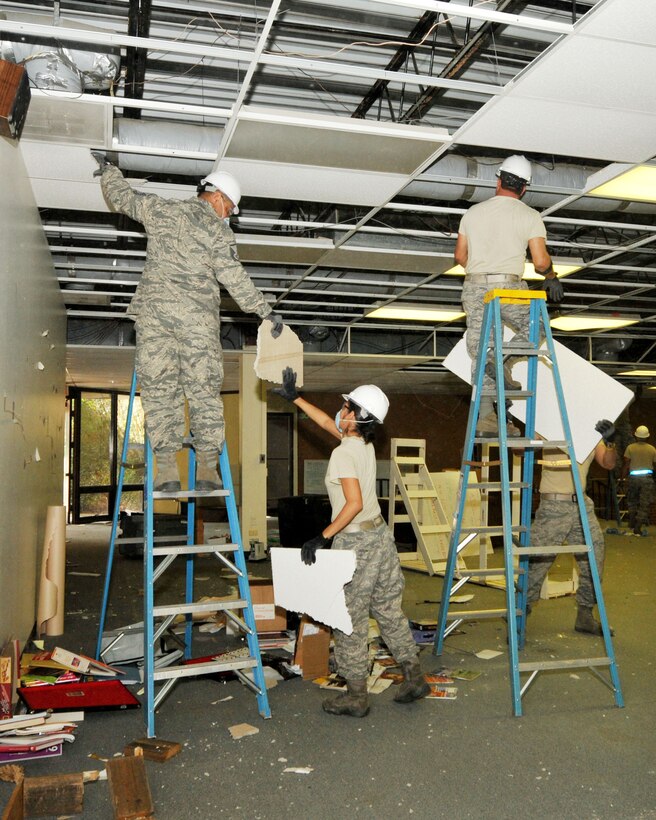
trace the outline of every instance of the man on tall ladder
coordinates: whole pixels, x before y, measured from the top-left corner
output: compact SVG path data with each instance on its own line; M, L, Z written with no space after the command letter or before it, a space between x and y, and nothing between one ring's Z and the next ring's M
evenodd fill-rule
M100 175L103 194L111 206L144 226L148 239L146 261L141 279L128 309L128 316L135 319L136 335L135 363L148 432L155 455L157 470L153 489L171 493L181 490L176 454L182 448L185 429L185 397L187 401L197 459L196 490L209 492L220 488L217 464L224 442L224 421L222 396L223 366L219 313L221 285L226 288L241 310L273 321L272 336L279 336L283 329L282 320L265 300L239 261L234 235L229 225L230 215L239 213L240 183L230 174L216 170L201 181L196 198L174 200L135 191L103 152L91 152L99 165L93 176Z
M555 273L546 245L546 230L539 213L521 201L532 178L531 166L524 156L514 155L504 160L497 173L496 191L493 197L470 208L461 219L454 254L455 262L465 269L466 274L462 292L462 305L466 315L467 331L466 336L467 350L472 360L472 382L474 378L483 318L485 293L492 289L527 289L527 283L522 281L528 246L535 271L545 277L544 286L549 299L555 302L562 301L563 288ZM516 331L514 342L521 346L528 346L529 311L527 305L501 304L501 320ZM492 397L482 395L476 436L497 436L498 423ZM483 390L495 387L493 353L489 350L483 383ZM504 361L504 382L507 389L519 389L520 385L511 377L512 359ZM507 435L519 436L519 430L509 422Z

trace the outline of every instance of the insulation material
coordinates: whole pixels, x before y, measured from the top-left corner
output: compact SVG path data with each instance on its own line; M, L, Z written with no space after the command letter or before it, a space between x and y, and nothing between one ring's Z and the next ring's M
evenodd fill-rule
M555 349L576 458L581 464L600 441L600 435L594 429L596 422L605 417L614 422L633 398L632 391L555 340ZM535 430L537 434L546 440L565 440L551 366L540 357L538 364L536 414ZM464 336L444 360L444 366L471 385L471 363ZM521 382L522 389L526 391L527 379L527 361L519 361L512 369L513 378ZM511 405L510 413L521 421L525 420L526 402L517 400ZM504 327L504 341L511 339L513 333Z
M353 629L350 615L346 607L344 595L344 586L351 581L356 567L355 553L350 550L318 550L316 554L316 563L309 566L303 563L300 556L301 550L290 548L272 548L270 551L274 589L275 603L286 609L306 614L313 619L350 635Z
M36 625L37 635L58 636L64 633L65 551L66 508L62 506L49 506L47 512L45 530Z
M289 327L285 325L279 337L274 339L271 333L272 323L268 318L261 322L258 330L257 343L257 353L254 365L256 375L261 379L276 383L281 385L283 369L290 366L296 374L296 385L299 389L303 384L303 345L300 339Z

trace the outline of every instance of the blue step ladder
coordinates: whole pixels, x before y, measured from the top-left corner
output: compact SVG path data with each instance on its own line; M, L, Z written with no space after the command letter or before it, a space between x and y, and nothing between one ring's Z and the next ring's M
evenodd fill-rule
M101 659L110 646L102 647L111 583L111 576L116 544L143 542L144 580L144 691L145 720L148 737L155 737L155 711L179 679L231 671L255 694L260 715L265 718L271 717L254 616L237 507L226 444L219 458L219 469L224 489L211 492L199 492L194 489L196 458L194 447L188 449L188 489L172 493L153 491L153 452L149 439L145 436L144 491L144 538L118 538L121 502L126 468L135 466L127 461L137 380L135 372L132 380L106 570L95 658ZM192 663L192 620L194 613L223 611L228 619L246 635L248 651L228 653L210 661ZM219 568L225 567L236 574L239 598L222 602L215 601L199 603L194 601L194 564L197 555L213 555L219 562ZM195 544L196 498L225 497L231 544ZM155 536L153 502L159 499L187 500L187 536ZM184 638L184 663L156 668L155 653L157 644L180 615L186 619ZM168 604L155 602L155 589L158 580L177 558L185 561L185 603Z
M510 676L513 712L516 717L522 715L522 698L540 671L567 670L589 668L613 693L616 706L624 705L583 493L548 316L545 291L509 290L496 289L486 293L482 330L469 414L454 524L451 535L436 633L434 651L437 656L442 654L446 637L464 621L485 618L507 618ZM604 640L605 656L533 662L519 662L519 651L525 643L529 556L587 552ZM581 545L531 547L531 524L533 477L535 452L550 448L564 450L563 459L569 465L575 489L585 543ZM538 360L541 356L550 363L565 440L547 441L536 437L535 428ZM496 575L505 577L505 608L485 610L453 611L449 608L450 599L467 582L476 578ZM501 569L456 570L457 557L472 539L481 534L503 536L503 565ZM471 528L462 527L466 494L469 489L500 492L502 525ZM492 346L496 381L494 392L497 401L498 435L492 438L475 437L483 389L483 380L488 351ZM501 303L524 304L529 312L529 342L525 348L503 342ZM482 463L474 460L475 444L499 446L500 482L470 483L471 470ZM503 359L508 356L527 358L527 390L506 390L503 377ZM507 436L506 399L526 401L525 435L521 438ZM509 464L514 447L523 451L521 481L510 482ZM512 503L519 493L520 503L519 523L512 524ZM608 677L598 670L608 667ZM522 685L521 674L529 674ZM541 348L541 336L547 344Z

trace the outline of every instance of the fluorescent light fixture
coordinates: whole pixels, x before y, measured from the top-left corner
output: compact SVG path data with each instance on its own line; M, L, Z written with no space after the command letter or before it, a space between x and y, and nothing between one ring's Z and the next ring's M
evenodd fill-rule
M553 260L553 266L558 278L564 277L580 269L583 264L582 260L573 259L561 261ZM526 262L524 268L523 279L528 280L543 280L542 276L536 273L532 263ZM465 275L464 269L459 265L455 265L444 272L444 275L461 276Z
M617 315L594 315L587 313L569 315L556 317L550 320L550 327L563 331L607 330L616 329L638 323L640 318Z
M637 377L656 377L656 370L642 369L636 369L634 370L625 371L617 373L618 376Z
M656 165L639 165L588 191L587 195L603 197L622 200L652 202L656 202Z
M367 319L383 319L432 322L449 322L465 317L465 312L456 308L447 307L443 308L399 303L387 305L382 307L373 307L364 312Z

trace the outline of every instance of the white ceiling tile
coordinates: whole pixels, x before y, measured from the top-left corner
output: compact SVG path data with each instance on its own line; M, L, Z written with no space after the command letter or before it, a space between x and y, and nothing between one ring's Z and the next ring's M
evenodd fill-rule
M576 28L588 35L592 35L631 42L653 44L656 30L656 3L652 0L607 0L595 7L594 12L586 16Z

